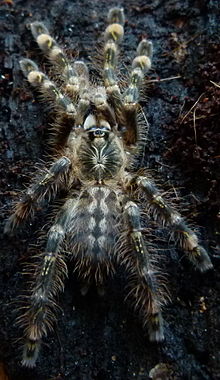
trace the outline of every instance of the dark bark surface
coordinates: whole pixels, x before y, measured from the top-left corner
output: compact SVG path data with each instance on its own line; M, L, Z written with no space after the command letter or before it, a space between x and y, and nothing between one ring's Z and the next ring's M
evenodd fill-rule
M45 216L42 211L33 223L15 237L1 236L1 265L0 287L1 297L0 320L0 348L2 375L7 373L10 380L81 379L85 380L148 379L181 379L208 380L220 378L220 313L219 236L219 181L220 133L218 119L220 115L219 38L219 4L216 0L119 1L58 0L50 1L17 0L13 1L2 0L0 4L1 64L0 90L1 176L1 221L2 229L12 207L12 202L17 200L21 191L30 183L36 164L46 156L47 125L50 121L39 102L35 101L31 89L24 82L19 66L19 58L28 56L41 64L45 63L32 39L27 25L34 20L44 21L53 35L71 56L76 54L90 62L93 51L105 28L108 9L116 5L123 6L126 14L125 37L122 50L123 64L127 66L133 59L136 47L141 38L147 37L153 41L155 51L153 69L149 79L168 78L178 75L182 78L153 83L147 92L148 100L141 102L150 124L149 141L145 150L144 162L163 182L165 190L177 189L188 212L180 211L200 227L203 243L209 251L214 265L214 270L203 275L196 272L182 258L183 254L173 249L167 249L164 243L172 302L164 309L165 329L165 341L161 344L153 344L149 342L134 313L123 303L125 282L123 273L118 273L113 280L109 280L105 297L99 299L94 288L86 297L81 297L77 280L72 274L66 283L65 293L60 296L60 304L62 308L55 333L49 335L44 344L36 368L28 370L20 366L21 355L19 338L21 334L15 323L17 300L25 286L22 274L25 263L38 239L39 231L45 224ZM187 113L199 98L197 105Z

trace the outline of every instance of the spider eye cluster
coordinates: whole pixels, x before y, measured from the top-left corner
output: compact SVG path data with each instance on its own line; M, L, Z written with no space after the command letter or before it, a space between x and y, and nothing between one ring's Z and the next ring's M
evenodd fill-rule
M110 130L104 126L96 127L98 126L93 126L88 129L87 130L88 133L90 138L92 139L97 138L103 138L103 136L106 140L108 138Z
M95 116L93 114L89 114L86 118L83 126L85 131L87 132L91 140L94 140L94 138L103 138L107 139L111 130L111 127L109 123L105 120L97 120Z

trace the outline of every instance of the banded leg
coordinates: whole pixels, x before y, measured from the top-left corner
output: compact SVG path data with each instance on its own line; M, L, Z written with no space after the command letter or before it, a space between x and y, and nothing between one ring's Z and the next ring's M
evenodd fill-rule
M61 188L69 169L71 162L67 157L62 157L55 162L50 168L47 174L41 177L39 181L28 189L25 194L20 201L16 205L13 213L7 222L5 226L4 232L9 233L24 223L29 217L33 217L35 212L42 202L46 197L49 199L56 196L57 191Z
M63 50L59 47L55 40L51 37L48 30L44 24L40 22L35 22L30 25L32 34L36 41L39 47L48 58L50 62L54 65L57 72L62 78L64 82L64 91L68 93L72 97L75 99L78 96L83 83L85 88L85 82L88 83L88 69L84 62L78 61L72 66ZM80 63L80 71L78 66L77 63Z
M96 108L96 115L97 121L99 126L103 125L103 121L105 120L109 121L106 123L112 127L114 127L116 125L116 121L114 113L108 103L105 95L101 90L99 93L99 89L98 87L96 94L95 92L94 100L94 104Z
M199 243L197 235L188 227L183 218L177 211L168 205L162 197L159 191L155 185L146 177L139 176L135 180L138 187L142 188L142 189L146 195L151 207L154 218L160 220L163 224L167 224L171 226L173 230L174 239L181 249L185 251L187 257L192 263L198 269L202 272L212 268L213 266L207 252Z
M69 95L73 98L75 98L75 101L78 101L76 109L76 115L75 122L76 126L84 125L83 124L84 120L87 113L91 104L90 103L90 94L89 87L90 89L89 77L89 73L88 69L86 65L83 61L76 61L73 63L73 67L75 72L78 77L78 88L74 88L72 84L67 85L65 89Z
M137 48L137 55L134 59L132 63L132 70L130 75L129 86L123 95L124 109L125 118L126 122L126 126L125 141L127 145L131 145L136 144L137 141L141 139L140 134L141 133L138 129L137 118L139 107L138 103L139 99L139 89L142 83L145 74L151 67L151 63L153 52L152 42L144 39L139 44Z
M124 209L126 218L129 225L131 238L135 251L135 255L136 263L131 270L132 276L132 289L130 293L135 299L135 305L140 311L143 318L144 326L147 325L150 341L160 341L164 339L163 330L163 323L161 313L162 302L165 302L165 296L160 285L157 280L153 266L141 232L140 212L138 207L135 203L130 201L126 204Z
M106 91L113 106L116 111L122 107L122 103L120 90L117 81L116 73L115 72L117 63L118 49L119 43L123 40L124 30L123 26L125 21L123 9L119 8L113 8L109 10L108 17L108 22L109 24L105 31L104 38L105 38L104 53L104 84L106 88Z
M54 299L58 292L62 291L64 286L63 284L64 278L67 274L67 270L66 265L59 253L61 244L64 239L65 233L65 225L64 218L61 217L54 226L50 229L45 253L42 255L41 264L35 275L35 284L31 290L30 299L30 305L27 305L25 314L20 317L18 321L22 327L24 327L25 342L23 352L23 356L22 365L29 367L35 366L41 343L42 337L47 335L48 331L52 330L54 322L56 318L55 314L57 306Z
M21 70L30 84L38 90L43 96L47 100L54 106L55 110L65 111L66 113L71 115L75 118L76 111L71 99L61 93L55 85L44 73L40 72L38 67L32 60L28 59L24 59L20 61Z

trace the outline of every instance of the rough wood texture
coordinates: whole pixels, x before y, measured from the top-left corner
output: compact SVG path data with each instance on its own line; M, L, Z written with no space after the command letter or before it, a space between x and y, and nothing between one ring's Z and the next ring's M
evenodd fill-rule
M37 48L26 25L35 20L43 20L51 32L67 50L71 54L75 55L78 51L85 60L89 59L105 27L107 11L112 6L118 5L124 7L127 20L125 27L126 34L123 49L126 53L123 60L126 65L131 64L137 44L141 38L146 36L152 40L155 48L152 78L165 78L180 75L180 79L155 83L148 91L149 100L141 102L149 120L151 141L146 150L145 163L161 176L166 190L173 187L178 188L186 203L190 203L187 213L201 229L205 243L211 254L215 270L204 275L194 272L190 266L178 258L176 251L172 249L167 252L167 264L172 302L164 311L166 341L159 345L149 343L133 313L123 306L123 273L118 274L114 280L109 282L106 296L101 300L94 291L84 298L80 294L77 280L71 277L66 285L66 293L59 299L63 312L56 327L57 335L49 336L42 350L37 369L29 370L20 367L19 334L14 322L17 297L24 287L22 277L23 265L30 255L45 217L41 212L36 221L17 237L2 237L0 258L1 262L0 354L10 380L82 379L87 380L146 379L150 378L177 379L211 380L220 378L220 311L218 242L219 238L219 154L220 134L218 125L220 92L218 87L209 80L219 84L219 32L217 19L220 11L218 1L211 0L195 1L174 0L162 1L114 1L63 0L45 1L21 0L14 1L4 0L0 3L1 63L0 91L1 175L1 200L2 204L1 221L2 227L10 211L11 203L19 197L19 193L30 180L36 162L45 157L45 142L49 117L43 115L41 104L35 102L30 88L24 82L18 63L20 57L31 57L40 63ZM193 126L193 112L181 123L178 115L184 116L201 95L196 122Z

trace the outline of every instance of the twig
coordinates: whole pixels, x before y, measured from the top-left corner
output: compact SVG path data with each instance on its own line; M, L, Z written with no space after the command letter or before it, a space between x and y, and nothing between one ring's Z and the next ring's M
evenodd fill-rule
M220 88L220 85L216 83L215 82L210 80L210 82L216 86L216 87Z
M162 82L171 80L178 79L182 77L183 76L180 75L171 77L167 78L159 79L154 79L147 81L147 83Z
M201 98L205 93L202 93L194 104L186 114L185 114L180 122L180 125L190 113L195 107L197 105Z
M196 108L194 108L193 115L193 126L195 139L195 143L197 146L197 139L196 124L196 115L195 117L196 112Z

